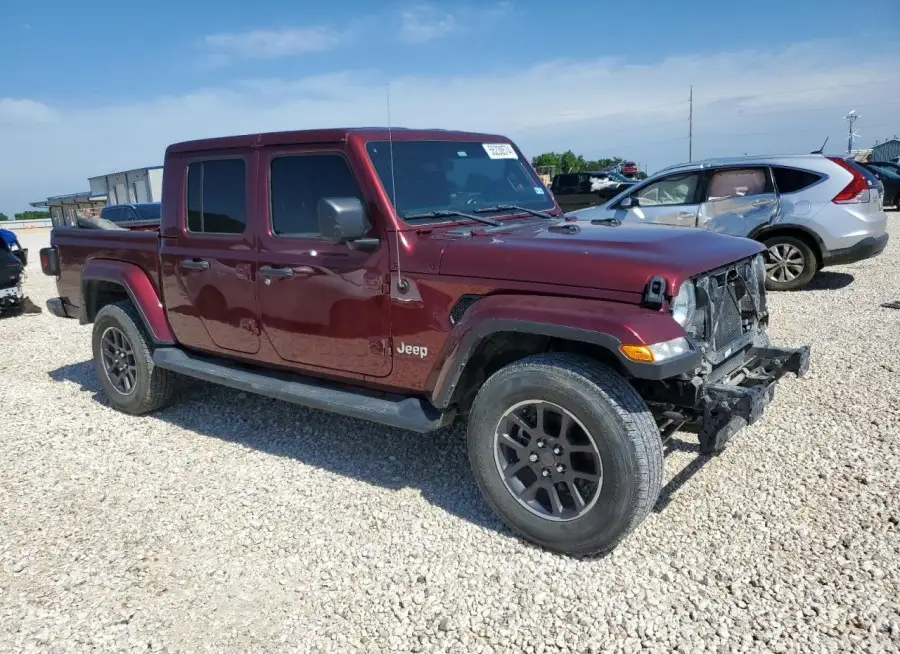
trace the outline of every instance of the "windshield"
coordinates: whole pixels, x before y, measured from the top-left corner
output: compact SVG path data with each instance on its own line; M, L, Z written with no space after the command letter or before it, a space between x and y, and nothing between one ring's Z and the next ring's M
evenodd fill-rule
M367 143L367 151L385 190L401 219L437 211L462 211L470 213L480 208L501 205L514 205L536 210L553 209L553 201L540 180L528 165L508 143L484 144L480 142L440 141L393 141L393 180L391 172L391 144L387 141L375 141ZM411 217L409 222L418 222L436 217ZM454 220L442 215L441 220Z
M139 220L160 220L160 204L146 204L140 205L135 205Z

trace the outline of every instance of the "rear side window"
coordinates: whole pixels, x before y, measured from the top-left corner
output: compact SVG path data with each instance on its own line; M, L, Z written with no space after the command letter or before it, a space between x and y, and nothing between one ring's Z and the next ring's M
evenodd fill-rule
M100 218L116 223L123 221L122 208L117 206L113 207L106 207L101 211Z
M316 154L273 157L270 166L270 209L273 234L314 237L319 236L318 203L321 198L342 198L353 197L363 199L357 182L345 158L339 154Z
M192 232L227 234L240 234L244 232L246 221L246 212L245 163L243 159L217 159L190 163L188 168L187 195L187 220L188 230Z
M819 181L820 176L811 172L797 169L776 167L772 167L772 171L777 189L780 194L794 193L809 187Z
M748 168L746 169L733 169L721 170L714 172L710 180L707 195L707 200L712 201L730 198L760 195L767 192L767 177L765 168Z

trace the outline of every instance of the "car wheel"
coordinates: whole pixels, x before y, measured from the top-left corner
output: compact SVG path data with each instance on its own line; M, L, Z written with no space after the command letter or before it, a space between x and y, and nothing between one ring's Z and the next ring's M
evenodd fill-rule
M468 451L476 482L491 507L512 530L528 540L549 549L575 555L595 555L609 552L647 516L662 489L663 455L661 436L646 404L629 383L612 369L591 359L562 353L529 356L496 372L481 387L471 409L467 437Z
M807 285L817 271L817 262L814 252L804 241L790 236L777 236L763 242L767 249L765 256L766 280L766 289L774 291L782 291L795 290Z
M92 343L95 370L110 404L118 410L135 415L151 412L168 404L174 393L176 373L156 367L153 363L151 345L144 332L142 322L130 301L124 301L102 307L94 320Z

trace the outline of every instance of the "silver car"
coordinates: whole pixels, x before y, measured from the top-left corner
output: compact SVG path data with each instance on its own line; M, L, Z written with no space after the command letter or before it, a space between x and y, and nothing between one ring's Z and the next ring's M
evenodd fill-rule
M623 221L639 221L700 228L761 241L767 248L767 287L771 290L793 290L804 286L823 267L850 263L875 256L884 250L888 241L881 186L871 173L851 160L817 154L803 155L729 158L688 163L667 168L616 196L603 205L570 212L582 219L616 218Z

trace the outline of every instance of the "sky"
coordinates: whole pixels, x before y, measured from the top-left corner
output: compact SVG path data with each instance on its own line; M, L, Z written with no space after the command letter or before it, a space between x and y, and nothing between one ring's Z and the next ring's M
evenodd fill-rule
M72 3L67 0L5 0L0 8L0 211L11 215L48 196L88 190L87 177L161 163L166 145L193 138L289 129L387 124L386 89L390 88L392 125L499 132L512 138L527 155L571 149L587 158L618 156L634 160L650 172L688 159L689 95L693 85L693 158L749 154L810 152L829 137L827 150L838 153L847 149L846 113L856 109L859 148L900 134L900 0L755 0L751 2L646 0L634 2L507 0L404 2L261 0L216 0Z

